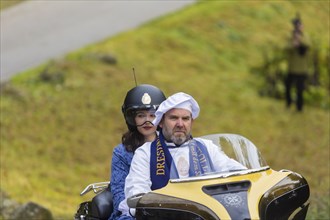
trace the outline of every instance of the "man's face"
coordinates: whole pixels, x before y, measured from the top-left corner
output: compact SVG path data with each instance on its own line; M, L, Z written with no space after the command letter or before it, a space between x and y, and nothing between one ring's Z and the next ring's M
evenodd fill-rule
M162 120L159 125L162 129L163 133L164 136L167 141L172 141L175 145L180 145L190 138L193 119L192 119L190 111L184 109L174 108L165 113Z

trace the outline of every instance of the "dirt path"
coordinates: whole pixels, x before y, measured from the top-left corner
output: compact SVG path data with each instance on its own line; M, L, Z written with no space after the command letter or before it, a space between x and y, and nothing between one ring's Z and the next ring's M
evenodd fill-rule
M71 51L112 36L121 32L138 26L145 22L154 18L179 9L195 2L194 0L158 0L133 1L117 0L107 1L95 0L91 1L79 0L38 1L32 0L1 11L1 61L0 65L1 69L1 82L6 81L15 74L43 63L50 59L62 56Z

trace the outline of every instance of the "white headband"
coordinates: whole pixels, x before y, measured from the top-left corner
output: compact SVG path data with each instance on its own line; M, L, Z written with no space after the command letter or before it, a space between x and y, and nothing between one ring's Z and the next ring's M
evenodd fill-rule
M191 112L192 116L193 119L197 118L199 114L200 110L199 106L195 99L191 96L185 93L181 92L179 92L169 97L164 101L161 103L159 107L155 113L156 118L154 119L152 123L156 126L157 126L166 112L174 108L180 108L185 109Z

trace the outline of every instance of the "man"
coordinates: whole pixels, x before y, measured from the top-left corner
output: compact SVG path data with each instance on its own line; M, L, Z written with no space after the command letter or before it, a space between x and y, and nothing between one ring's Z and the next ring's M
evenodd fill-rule
M166 186L170 178L182 178L201 175L210 172L223 172L231 170L245 169L245 167L236 161L228 157L215 145L211 141L198 138L192 138L191 131L194 120L198 117L200 109L198 104L192 96L181 92L173 95L161 103L158 109L155 113L156 117L153 122L154 126L159 126L160 130L159 135L155 141L146 143L136 150L132 161L130 170L125 182L125 197L127 198L140 193L146 193ZM122 213L126 216L120 219L128 219L129 212L126 204L122 203L120 206Z
M288 109L292 103L291 93L291 89L294 84L296 88L296 108L299 113L303 110L303 92L305 88L305 82L307 78L310 71L311 65L310 66L311 61L310 54L311 54L307 38L303 32L303 24L298 14L297 16L292 22L294 28L291 36L289 40L289 44L286 50L286 57L288 65L288 74L285 82L286 94L286 104Z

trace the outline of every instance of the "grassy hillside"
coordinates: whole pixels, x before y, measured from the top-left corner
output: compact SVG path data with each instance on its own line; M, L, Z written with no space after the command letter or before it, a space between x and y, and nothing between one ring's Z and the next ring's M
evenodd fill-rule
M329 47L329 1L210 1L199 3L177 13L166 16L146 24L141 27L72 53L64 58L25 72L19 75L6 85L1 87L1 188L21 202L36 201L51 209L57 219L71 219L79 203L88 198L80 198L79 193L88 183L108 180L112 150L119 142L122 134L126 129L120 109L127 90L135 85L131 69L135 67L138 84L147 83L157 85L168 95L180 91L186 92L194 96L201 106L201 113L194 125L194 137L210 133L239 133L253 141L260 149L269 165L276 170L285 168L299 172L307 179L311 187L311 205L308 219L329 219L329 111L307 105L303 113L299 114L284 107L284 101L259 97L257 90L260 79L249 71L252 67L260 64L263 58L262 51L277 45L283 45L285 37L291 29L290 19L300 10L306 32L316 35L324 51ZM114 56L117 60L116 64L108 63L109 56Z
M1 0L0 3L0 10L2 10L9 7L13 6L22 2L26 0Z

